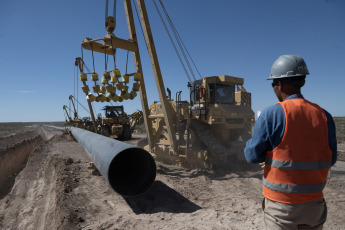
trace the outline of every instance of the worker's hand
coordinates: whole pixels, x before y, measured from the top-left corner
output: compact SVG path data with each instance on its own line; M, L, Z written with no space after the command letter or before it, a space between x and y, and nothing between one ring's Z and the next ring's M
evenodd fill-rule
M265 167L265 162L262 162L258 164L262 167L260 168L263 168Z

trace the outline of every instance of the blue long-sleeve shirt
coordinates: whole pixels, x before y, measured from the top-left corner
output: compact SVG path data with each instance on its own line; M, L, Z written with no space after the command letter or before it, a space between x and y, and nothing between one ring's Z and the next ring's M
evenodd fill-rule
M255 124L253 134L251 139L247 141L246 146L244 152L246 160L251 163L260 163L265 161L266 152L272 150L279 145L282 140L284 134L285 126L285 115L283 107L279 104L275 104L265 109L257 120ZM325 109L324 111L327 118L328 136L329 146L332 152L332 165L334 165L337 159L337 144L335 130L335 125L332 117ZM300 98L305 98L299 94L295 94L290 96L285 100Z

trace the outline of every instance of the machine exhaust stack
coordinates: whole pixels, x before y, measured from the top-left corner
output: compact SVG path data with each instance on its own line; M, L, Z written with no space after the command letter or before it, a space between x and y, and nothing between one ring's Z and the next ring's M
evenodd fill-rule
M152 156L146 151L140 148L112 139L78 128L70 127L71 133L88 154L90 158L103 176L117 193L125 197L134 197L142 194L148 190L154 182L156 175L156 165Z

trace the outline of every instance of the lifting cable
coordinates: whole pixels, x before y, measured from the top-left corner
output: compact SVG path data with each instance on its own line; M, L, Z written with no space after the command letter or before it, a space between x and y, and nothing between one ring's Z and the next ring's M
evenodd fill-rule
M160 16L163 23L165 26L165 28L174 47L175 51L186 74L186 75L190 82L191 80L187 71L180 56L174 43L173 42L171 37L163 20L162 19L162 17L158 10L157 6L154 1L154 3L156 8ZM141 30L143 36L145 41L145 44L148 51L147 41L143 31L142 23L141 25L140 20L141 22L138 11L137 6L134 1L135 0L132 0L133 4L135 8L136 13Z
M116 12L117 0L114 0L113 12L113 16L115 19L116 21Z
M104 46L105 60L105 72L107 72L107 59L106 46Z
M113 47L113 42L112 44L112 48L113 56L114 66L114 70L116 70L116 60L115 53L116 55L115 50Z
M71 114L72 109L71 111L71 107L70 109L68 106L66 106L68 109Z
M128 61L129 51L127 51L127 55L126 64L126 69L125 74L127 74ZM127 84L126 82L125 84Z
M175 39L176 40L181 52L188 67L193 77L194 81L196 80L194 73L188 60L188 58L187 58L181 43L177 32L176 29L173 24L161 0L159 0L160 3L165 15L167 20L174 35Z
M160 3L163 10L170 25L174 33L176 39L179 44L179 46L184 55L185 59L186 60L188 65L191 71L190 63L189 65L189 63L187 58L184 52L184 49L187 53L189 58L192 62L194 66L194 67L198 73L201 79L201 75L192 58L188 51L188 50L179 34L170 17L162 1L163 0L159 0ZM192 74L195 80L196 80L194 76L193 70L192 72L191 70ZM183 47L182 49L180 42L182 43Z
M145 44L148 51L147 41L143 31L143 29L139 15L136 3L135 4L134 0L132 0L133 4L135 8L136 13L138 20L141 30L143 37L145 41Z
M156 0L153 0L153 2L162 22L167 33L171 42L178 57L182 66L189 81L190 83L191 81L191 79L186 68L178 51L175 44L167 27L166 23L165 23L163 18L161 14L155 1Z
M92 43L91 44L92 55L93 65L93 73L96 73L95 68L94 59L94 55Z
M117 4L117 0L114 0L113 12L113 16L115 20L115 24L116 22L116 14ZM115 54L116 56L115 49L113 47L113 42L111 42L112 46L113 55L114 63L114 69L116 69L116 59Z
M108 0L106 0L105 14L105 19L107 19L108 15Z
M84 62L83 59L84 61L83 54L83 47L81 44L81 53L82 67L83 70L84 66Z
M173 33L176 41L178 44L180 51L182 54L184 58L185 63L186 63L191 74L194 80L196 80L193 70L190 63L188 59L189 56L189 58L193 64L194 67L198 73L201 79L201 75L192 58L186 46L183 42L181 37L180 36L165 7L162 1L158 0L165 15L166 19L169 23L170 29ZM183 63L182 63L180 55L177 50L175 43L172 39L170 34L158 8L156 3L155 0L152 0L163 24L167 33L168 33L171 42L174 47L176 53L179 58L182 65L186 73L186 68L185 68ZM191 81L189 76L190 75L186 74L188 78L189 81Z
M82 67L81 65L82 68L80 69L84 70L84 66L85 68L89 74L90 72L91 74L91 71L86 65L84 61L83 54L83 48L81 44L81 61Z
M75 102L76 101L83 109L84 107L84 110L88 112L90 115L90 111L87 110L86 107L85 107L74 97L73 96Z
M70 114L69 116L67 109L65 114L64 112L65 120L68 121L66 120L70 121L69 117L70 119ZM67 107L70 112L71 110L67 105L66 107L66 109ZM66 115L67 112L67 117ZM68 115L68 120L67 118Z
M111 45L113 56L114 65L114 69L116 69L116 59L115 55L116 53L114 48L113 47L113 42L111 42ZM115 24L116 22L116 14L117 4L117 0L114 0L113 11L113 17L115 20ZM105 19L109 18L108 17L108 7L109 3L108 0L106 0L105 15ZM107 72L107 68L108 58L107 56L105 63L106 61L105 69ZM105 55L106 57L106 54Z
M109 2L110 1L106 0L105 15L105 19L109 18L108 17L108 8ZM114 0L113 12L113 16L116 20L116 10L117 0Z
M71 104L71 100L69 100L69 117L71 117L71 108L70 110Z
M111 42L111 46L113 54L114 69L115 71L116 69L116 56L115 58L116 53L114 48L113 47L113 42Z
M81 60L83 68L84 68L84 66L87 71L87 73L91 73L91 71L87 66L83 60L84 59ZM84 72L85 74L85 71Z

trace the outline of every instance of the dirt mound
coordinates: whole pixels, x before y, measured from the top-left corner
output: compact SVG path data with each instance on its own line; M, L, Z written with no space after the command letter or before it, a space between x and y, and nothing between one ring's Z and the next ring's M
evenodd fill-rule
M102 176L92 175L88 167L89 160L86 153L72 137L59 131L44 127L42 132L47 140L40 143L30 155L25 168L15 178L15 182L12 188L0 202L0 229L141 229L264 229L261 207L262 195L262 168L255 166L240 164L235 168L212 171L196 169L187 169L176 166L157 163L157 176L155 182L149 191L142 196L133 198L125 198L115 193ZM344 187L345 166L340 163L333 170L325 192L329 210L329 216L324 229L341 229L345 220L342 211L345 207L343 191Z

